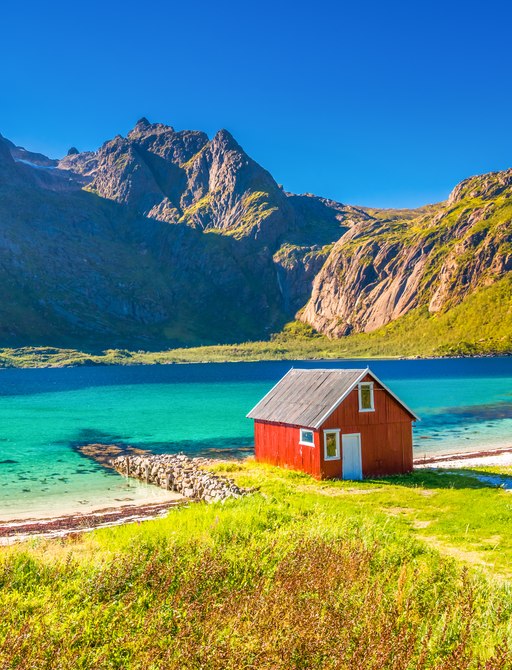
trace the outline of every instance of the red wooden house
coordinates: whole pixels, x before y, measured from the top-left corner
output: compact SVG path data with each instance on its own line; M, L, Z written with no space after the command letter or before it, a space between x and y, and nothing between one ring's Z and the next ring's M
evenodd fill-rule
M396 474L410 472L413 467L412 436L412 423L419 418L386 386L368 368L362 369L291 369L246 416L255 420L255 454L257 460L304 471L318 478L362 479L363 477Z

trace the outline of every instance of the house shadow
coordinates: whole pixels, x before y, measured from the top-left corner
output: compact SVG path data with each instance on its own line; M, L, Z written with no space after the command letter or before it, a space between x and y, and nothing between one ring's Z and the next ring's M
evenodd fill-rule
M512 491L512 475L497 474L483 470L459 468L419 468L410 473L365 479L365 482L382 485L403 486L409 488L438 489L493 489L500 488Z

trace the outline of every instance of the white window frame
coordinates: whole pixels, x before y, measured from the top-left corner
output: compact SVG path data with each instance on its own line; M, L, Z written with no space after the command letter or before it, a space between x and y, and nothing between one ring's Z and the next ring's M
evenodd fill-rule
M358 385L359 412L375 412L374 387L374 382L360 382ZM369 386L370 388L371 408L362 408L362 396L361 392L362 386Z
M329 461L340 460L341 456L340 443L340 429L326 429L323 431L324 435L324 461ZM327 434L335 434L336 438L336 456L327 456Z
M300 437L299 444L301 445L313 447L315 446L314 439L314 432L312 429L306 428L300 428ZM308 441L303 438L303 432L307 432L311 433L313 437L312 441Z

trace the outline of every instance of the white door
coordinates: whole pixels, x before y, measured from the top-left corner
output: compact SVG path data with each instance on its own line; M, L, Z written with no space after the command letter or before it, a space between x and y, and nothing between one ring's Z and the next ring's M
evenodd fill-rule
M342 434L342 478L350 480L362 480L361 442L361 438L360 434Z

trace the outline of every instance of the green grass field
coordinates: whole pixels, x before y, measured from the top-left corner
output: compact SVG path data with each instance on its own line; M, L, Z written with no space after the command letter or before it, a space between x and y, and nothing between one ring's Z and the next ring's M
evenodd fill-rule
M510 668L512 664L512 501L511 494L478 481L473 473L451 474L419 471L412 475L361 482L318 482L306 475L248 462L217 465L217 470L258 491L244 499L209 505L196 504L170 512L165 519L97 531L65 540L34 540L0 550L0 668L189 669L308 669Z

